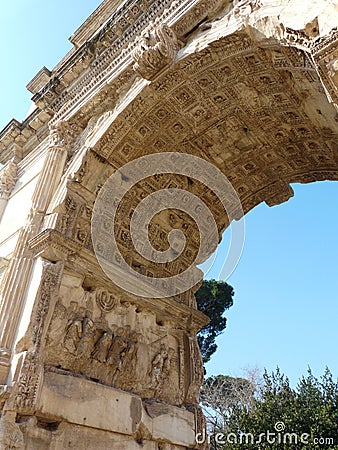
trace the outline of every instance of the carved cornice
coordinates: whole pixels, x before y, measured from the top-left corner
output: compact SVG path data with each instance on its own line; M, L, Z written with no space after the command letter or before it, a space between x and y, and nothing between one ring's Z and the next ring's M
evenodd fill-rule
M39 143L44 137L44 133L46 130L46 121L50 120L50 115L42 111L38 108L37 108L21 123L14 119L0 132L0 163L4 164L8 161L13 158L17 161L21 160L31 149L36 147L36 139L32 146L30 143L32 139L37 138Z
M105 23L111 16L113 11L117 9L122 6L122 3L127 3L123 0L104 0L90 16L86 20L73 34L70 38L70 42L76 47L80 47L83 43L90 39L95 32L102 26L102 23Z
M91 40L85 43L60 66L52 79L33 99L41 108L46 108L48 112L55 113L53 120L57 121L65 117L70 110L74 110L80 98L82 105L85 96L90 92L92 97L94 88L97 92L97 86L103 86L107 80L120 75L122 71L128 70L132 64L132 55L138 44L137 36L144 32L152 32L158 23L164 23L169 25L179 38L184 36L197 24L222 3L220 0L214 0L207 3L200 0L177 0L171 3L167 0L156 0L149 6L145 0L141 1L132 0L124 3L95 35ZM78 77L79 73L84 74Z
M15 154L20 153L21 147L20 145L15 147L13 145L20 137L22 129L22 124L14 119L0 132L0 163L3 164L13 157ZM18 146L20 150L18 152Z
M311 50L314 57L325 54L337 41L338 37L338 29L337 27L332 30L328 36L318 38L314 40L311 46Z
M45 86L37 93L32 97L32 101L40 108L49 112L53 114L54 112L52 105L58 97L61 92L65 86L62 86L59 77L55 76L49 80Z
M105 275L99 265L96 257L94 253L85 248L79 243L67 237L55 230L46 230L29 241L29 246L36 256L40 256L50 261L62 260L72 268L76 267L78 271L89 277L91 277L108 289L112 286L112 282ZM167 298L161 299L161 304L157 299L141 298L128 294L127 300L132 302L144 308L148 307L158 313L167 315L173 320L191 326L191 329L196 331L204 326L208 323L208 318L201 312L178 301L178 299Z

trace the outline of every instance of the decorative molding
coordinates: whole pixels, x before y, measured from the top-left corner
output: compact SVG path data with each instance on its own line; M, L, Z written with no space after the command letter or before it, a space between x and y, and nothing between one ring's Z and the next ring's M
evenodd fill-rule
M128 72L132 62L132 55L138 43L136 37L143 33L152 33L157 23L167 23L179 38L186 34L212 11L224 3L220 0L214 0L207 2L203 0L176 0L172 3L167 0L157 0L153 2L150 9L147 1L132 0L122 5L92 39L80 47L76 53L58 69L53 79L39 92L33 98L39 107L54 114L53 121L57 122L70 115L74 115L76 108L80 101L82 108L87 93L91 92L91 98L87 101L92 102L93 90L99 93L109 76L109 83L112 84L114 69L118 76L128 81L127 77L119 71L123 66L123 72ZM71 71L69 66L73 66L74 78L69 82L65 78ZM114 84L121 90L121 81L115 79ZM61 91L59 97L56 93ZM78 73L84 73L79 77ZM69 114L72 109L73 113Z
M23 364L18 381L16 383L11 397L15 398L15 408L22 413L28 414L33 413L39 390L43 376L43 369L42 360L34 353L27 352Z
M54 264L44 260L44 264L42 278L38 295L38 300L34 309L35 311L35 316L32 328L32 341L36 349L41 347L42 342L42 337L45 327L45 321L49 310L52 297L57 295L58 290L61 280L64 264L60 262Z
M31 209L25 226L21 229L13 255L8 267L1 292L2 298L0 304L0 347L2 350L0 364L4 369L0 368L0 372L1 376L0 383L6 384L8 371L8 364L12 353L18 326L24 306L26 291L34 261L31 251L27 247L28 242L39 230L43 222L43 216L48 206L62 175L67 155L65 150L60 143L58 133L52 130L50 141L51 145L48 151L32 197Z
M316 19L305 30L295 30L282 26L275 8L263 1L193 0L107 0L73 37L76 47L50 72L44 68L29 84L39 109L22 124L14 121L0 134L0 161L15 157L0 173L0 200L6 201L15 185L18 165L23 178L32 166L19 160L35 145L46 158L32 198L31 210L5 274L0 305L0 382L7 383L11 360L17 366L10 395L0 394L0 406L21 418L32 416L25 424L15 424L13 417L7 436L14 436L13 446L21 450L20 427L29 437L54 436L61 448L68 440L67 432L91 433L74 386L100 386L100 392L132 392L132 430L128 439L154 439L147 429L148 416L140 417L134 401L137 396L145 400L145 408L156 426L166 428L162 421L175 404L191 410L195 416L195 433L205 428L203 415L198 406L199 389L203 381L203 365L196 338L197 331L207 324L207 317L197 310L193 293L198 287L169 298L142 298L118 288L103 272L94 253L91 231L93 205L105 181L120 167L143 156L169 151L195 155L209 162L223 172L238 193L245 212L264 201L271 207L287 200L294 194L289 183L338 179L336 110L327 102L323 86L335 103L338 77L337 30L325 38L316 39ZM175 228L186 236L183 254L173 260L160 263L142 256L143 239L133 241L131 220L139 204L153 193L167 189L185 190L207 205L217 225L216 237L220 238L229 221L215 194L204 182L191 176L164 172L139 180L125 193L112 223L108 214L100 229L100 240L94 244L99 255L110 254L109 240L114 232L120 252L112 253L118 267L123 257L130 266L156 283L159 277L169 278L195 262L201 240L196 221L181 209L169 208L153 216L146 230L151 245L160 252L167 249L169 233ZM55 434L37 427L35 420L59 420L58 413L49 415L44 408L46 397L52 404L56 389L51 380L43 398L47 378L62 379L64 374L71 382L78 421L67 420ZM33 289L37 290L26 335L15 346L18 330L23 328L22 314L32 304ZM166 448L185 447L158 436L155 446ZM108 199L118 201L114 187ZM230 201L229 210L236 212L235 201ZM193 433L194 423L187 424Z

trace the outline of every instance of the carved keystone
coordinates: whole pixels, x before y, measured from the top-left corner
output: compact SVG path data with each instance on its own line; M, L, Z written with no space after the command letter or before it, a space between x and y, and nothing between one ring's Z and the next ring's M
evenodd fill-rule
M168 26L164 24L156 28L153 32L142 35L138 41L138 45L132 56L135 62L133 69L144 78L148 80L154 79L159 72L170 65L173 61L179 48L179 46L176 35Z

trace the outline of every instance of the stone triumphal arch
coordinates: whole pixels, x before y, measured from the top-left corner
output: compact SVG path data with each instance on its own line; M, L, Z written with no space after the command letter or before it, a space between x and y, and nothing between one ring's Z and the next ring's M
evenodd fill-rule
M196 448L195 433L203 427L203 417L197 403L203 372L196 334L207 318L195 308L195 280L184 290L185 271L210 255L216 244L200 234L208 231L203 214L215 224L217 241L228 224L263 201L272 206L286 201L294 194L289 183L338 179L338 66L337 1L255 0L105 0L71 38L73 48L52 71L44 67L28 85L36 109L21 123L13 119L0 134L0 209L1 291L0 314L0 449L58 449L73 448L174 450ZM142 225L142 214L148 215L147 207L140 209L159 191L167 191L169 204L148 217L149 223ZM219 181L223 176L233 188L224 203ZM157 258L145 257L145 240L150 244ZM122 269L125 261L132 270L131 279ZM176 206L173 201L174 194L184 195ZM117 173L117 185L106 184ZM113 235L116 244L114 252L109 243ZM129 188L118 198L123 183ZM107 205L116 208L111 217ZM134 164L129 172L123 169L130 163ZM160 260L163 251L169 258Z

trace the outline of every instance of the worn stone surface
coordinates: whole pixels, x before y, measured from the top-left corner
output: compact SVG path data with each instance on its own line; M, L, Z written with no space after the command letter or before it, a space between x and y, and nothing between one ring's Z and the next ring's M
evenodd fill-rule
M176 444L189 447L194 444L194 415L189 411L161 403L143 404L140 398L119 390L109 388L100 384L72 377L68 375L62 375L54 373L46 373L43 383L40 402L37 406L37 414L55 420L64 420L74 424L112 432L124 435L133 435L143 439L151 437L155 439L164 439Z
M197 401L204 373L195 335L207 320L196 308L194 293L198 284L182 290L180 283L170 285L173 276L182 281L185 270L209 257L228 224L264 201L271 207L286 201L294 194L289 183L338 180L338 88L337 1L255 0L232 1L228 0L126 1L106 0L70 38L75 47L53 71L43 68L28 85L37 109L21 124L14 119L0 134L0 269L1 289L0 312L0 449L61 449L70 448L176 450L195 448L194 435L205 425ZM126 165L135 161L135 176L151 167L149 155L190 155L190 162L173 170L154 173L135 182L123 176ZM160 208L150 217L139 206L161 190L170 194L170 208ZM96 206L101 195L119 203L113 220L96 221ZM131 187L121 199L105 182L117 173ZM226 204L221 200L222 177L227 177L234 189ZM98 260L108 260L125 284L110 278ZM200 158L213 168L196 178L199 168L194 157ZM164 292L163 296L147 295L147 289L137 281L146 277L154 292ZM122 257L138 276L129 279L121 267ZM171 202L178 190L187 194L177 206ZM213 232L203 237L199 233L209 227L204 224L215 223ZM146 228L136 222L139 217L147 219ZM94 226L99 227L98 239L92 239ZM112 253L111 236L116 240L116 249ZM148 238L153 253L146 252Z

